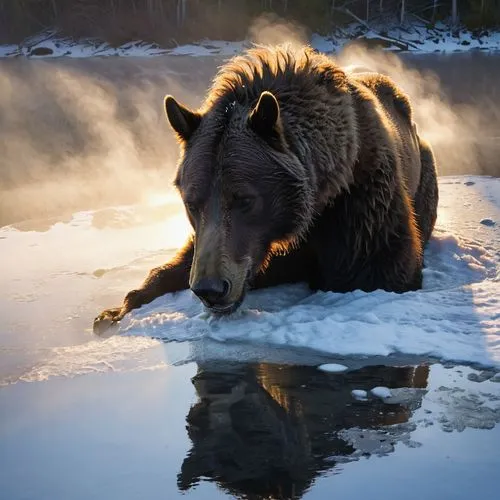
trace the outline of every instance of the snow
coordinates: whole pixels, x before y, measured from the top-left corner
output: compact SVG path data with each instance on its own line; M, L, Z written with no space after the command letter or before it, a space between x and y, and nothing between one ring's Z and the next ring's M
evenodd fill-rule
M368 395L366 391L361 389L355 389L351 391L351 393L354 398L358 400L363 401L367 400L367 397Z
M390 389L386 387L378 386L370 390L372 395L381 399L383 399L390 398L392 394Z
M245 41L236 41L234 42L218 40L203 40L196 44L192 44L182 45L172 49L167 50L168 55L177 55L206 56L222 55L229 56L242 52L245 48L251 45Z
M100 56L124 56L139 57L161 55L166 51L155 44L142 42L143 41L128 42L118 47L113 47L106 43L99 40L92 39L77 41L67 38L58 36L57 32L48 30L27 39L19 45L6 45L0 46L0 57L14 57L23 56L37 58L49 58L65 56L76 58L82 58ZM37 55L37 50L42 50L46 52L41 55Z
M236 41L232 42L221 40L209 40L203 39L195 43L182 45L172 48L161 47L156 44L139 41L131 41L117 47L112 46L100 40L90 39L77 41L60 36L54 31L48 30L27 39L19 45L0 45L0 57L16 57L21 56L37 58L52 58L65 56L74 58L119 56L124 57L151 57L160 55L193 56L198 57L220 55L230 56L239 53L249 44L245 41Z
M247 40L232 41L203 39L195 42L174 47L161 47L156 44L139 41L128 42L118 47L114 47L100 40L90 39L77 41L63 37L53 30L47 30L27 39L19 45L0 45L0 57L14 57L21 56L37 58L70 57L78 58L119 56L124 57L150 57L162 55L206 57L207 56L231 56L239 53L252 44ZM346 45L357 39L378 40L388 45L383 50L395 51L404 50L417 53L444 53L463 52L471 50L482 50L495 51L500 50L500 32L491 32L480 37L474 37L468 30L459 30L456 34L451 33L448 26L441 22L430 28L417 21L408 26L397 26L388 30L382 26L368 29L354 23L336 34L325 36L313 33L307 42L318 51L331 54L339 51Z
M323 364L319 366L318 367L319 370L327 372L336 373L340 373L345 371L348 370L348 367L344 365L340 364L330 363L326 363L328 364Z
M453 34L445 23L439 22L432 27L417 20L413 20L403 26L396 25L389 29L384 25L377 25L372 23L370 28L354 23L332 35L326 37L315 33L311 37L310 42L313 47L322 52L333 53L338 51L351 42L364 40L378 41L386 45L382 50L395 51L402 50L417 53L444 53L465 52L471 50L480 50L495 51L500 50L500 32L489 32L477 37L466 29L459 29Z
M149 219L146 208L137 206L119 207L77 213L71 218L37 230L34 222L0 228L0 262L4 291L0 299L0 311L3 327L0 339L0 383L43 380L56 376L70 377L87 373L126 370L129 358L135 360L145 369L154 369L191 359L190 349L182 347L201 340L213 342L212 351L200 355L214 359L253 359L292 349L297 353L294 359L301 360L301 353L316 353L320 360L314 364L321 369L340 370L377 358L382 363L390 362L389 356L408 356L479 365L496 369L500 366L500 227L479 224L485 216L500 217L500 179L476 176L440 178L440 201L437 227L425 254L424 286L422 290L400 294L384 292L311 293L305 285L287 285L249 293L239 311L229 317L215 318L205 311L190 291L166 295L126 316L110 338L101 341L90 332L93 318L102 308L118 305L127 291L137 286L151 268L172 257L187 235L188 227L183 210L170 200L164 207L150 206L153 215ZM178 342L173 359L149 355L161 342Z
M442 52L446 53L455 52L461 52L471 50L500 50L500 33L494 32L482 38L474 38L470 32L463 30L456 35L452 35L443 23L436 23L437 36L422 40L418 31L415 35L414 41L420 52ZM391 33L396 36L399 33Z
M14 56L18 53L18 49L19 49L18 45L10 44L6 44L4 45L0 45L0 57L5 57Z
M297 347L340 356L387 356L393 354L408 354L431 357L442 360L500 366L500 317L499 313L500 277L499 229L478 224L483 210L500 215L500 179L476 177L472 185L465 184L470 178L450 178L441 179L440 207L438 225L426 251L423 290L401 294L379 291L368 293L357 290L346 294L324 292L310 293L305 285L282 286L250 293L240 309L231 317L216 318L205 312L199 301L188 291L162 297L126 317L120 326L122 335L152 336L168 341L187 341L207 337L220 342L246 342Z

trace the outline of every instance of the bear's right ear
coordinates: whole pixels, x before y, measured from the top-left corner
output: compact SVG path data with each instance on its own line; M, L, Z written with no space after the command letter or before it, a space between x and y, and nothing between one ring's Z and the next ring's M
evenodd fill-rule
M166 114L170 124L177 134L179 138L184 141L188 141L189 139L198 127L201 121L201 114L194 112L177 102L173 96L167 95L164 101Z

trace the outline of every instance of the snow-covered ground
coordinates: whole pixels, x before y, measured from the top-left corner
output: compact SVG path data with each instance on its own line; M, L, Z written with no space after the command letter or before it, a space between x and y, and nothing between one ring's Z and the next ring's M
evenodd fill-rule
M96 338L91 331L93 316L103 308L119 304L125 292L139 284L149 269L172 256L189 232L184 215L174 196L151 197L148 204L86 211L58 221L33 220L0 229L0 272L3 278L0 299L0 492L8 500L180 498L229 498L222 475L217 476L218 486L209 480L212 473L202 468L199 481L186 493L178 492L179 476L191 470L182 463L204 468L203 455L196 455L197 414L187 417L208 387L190 381L201 368L226 383L225 367L255 362L266 375L259 382L270 397L255 400L257 415L280 415L272 400L285 408L296 397L311 413L298 412L301 424L309 428L308 442L331 444L330 466L305 466L317 479L303 498L324 499L332 492L363 498L370 483L370 498L387 498L387 491L406 498L494 498L498 491L500 416L500 179L476 176L441 177L438 226L427 251L424 290L400 295L385 293L311 294L302 286L287 286L251 293L236 316L215 320L204 313L189 291L163 297L127 317L110 338ZM238 453L231 442L215 434L199 445L216 460L219 453ZM248 384L242 394L237 384L229 393L216 384L215 399L222 398L215 415L225 418L224 405L254 389ZM253 422L237 422L241 436L254 432ZM246 443L248 453L265 453ZM265 367L264 363L282 363L277 369ZM332 467L337 474L322 473Z
M161 298L137 312L133 312L120 328L125 335L151 335L168 340L193 340L207 335L219 341L250 341L256 343L286 345L346 356L384 356L395 353L431 356L443 360L500 366L500 190L500 179L487 178L467 179L452 178L441 180L441 201L438 227L426 253L423 291L400 294L383 292L367 293L359 291L343 294L317 292L311 295L305 286L286 286L254 292L234 316L215 320L203 310L198 300L188 292L178 293L175 297ZM484 219L490 219L492 223L484 224Z
M55 376L70 376L97 371L115 370L129 355L137 357L158 343L150 338L187 343L206 338L228 345L243 343L254 347L285 346L341 358L408 355L500 368L500 178L478 177L443 177L440 181L440 203L437 227L425 255L424 287L421 291L399 294L384 292L312 293L303 285L286 286L251 292L238 312L229 317L215 319L204 311L199 301L188 291L162 297L125 317L116 335L104 341L95 338L91 331L92 319L99 310L119 304L126 292L139 284L150 268L172 256L188 234L188 226L184 214L172 197L152 199L149 207L120 207L76 213L68 222L56 222L36 231L41 221L32 221L16 227L0 228L0 257L3 291L0 300L2 323L0 342L0 383L43 380ZM227 355L222 347L220 351L223 360ZM178 354L176 362L182 361L183 354Z
M463 52L471 50L500 51L500 32L491 31L477 37L464 28L453 34L444 23L438 23L432 28L414 22L411 26L397 27L390 29L368 29L356 24L329 36L314 34L306 42L321 52L334 53L342 49L345 45L357 40L380 44L386 51L405 51L419 53L444 53ZM233 56L252 44L247 40L235 41L213 40L202 40L192 43L166 48L153 43L138 41L128 42L116 48L99 40L74 40L59 36L56 32L48 30L27 39L19 45L0 45L0 57L15 57L22 56L38 58L67 56L76 58L116 56L129 57L145 57L163 55L215 56Z
M360 25L352 24L348 28L341 30L338 34L327 37L313 34L310 41L311 45L321 52L329 53L336 52L341 49L347 44L357 40L365 41L369 44L378 43L381 48L390 51L405 51L415 53L446 53L465 52L471 50L500 51L500 31L486 31L479 35L475 35L465 28L459 29L452 32L446 24L438 22L432 28L418 21L402 26L395 26L389 29L382 26L374 26L370 29Z

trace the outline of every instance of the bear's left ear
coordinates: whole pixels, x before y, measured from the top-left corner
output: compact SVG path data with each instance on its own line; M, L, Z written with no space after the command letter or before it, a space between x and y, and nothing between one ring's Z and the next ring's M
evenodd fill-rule
M201 121L201 114L192 111L176 101L174 97L170 95L167 95L164 101L166 114L170 124L177 134L180 139L187 142L198 127Z
M278 133L280 129L280 111L279 104L275 96L269 91L262 92L256 105L250 113L248 119L250 127L258 134L265 138L270 138Z

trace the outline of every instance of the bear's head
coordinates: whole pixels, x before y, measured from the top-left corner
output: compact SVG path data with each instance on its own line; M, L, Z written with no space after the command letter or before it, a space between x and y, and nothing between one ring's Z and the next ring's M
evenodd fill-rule
M194 230L194 253L189 283L192 290L212 312L223 314L236 310L243 300L247 287L258 273L263 272L273 254L286 251L304 235L313 210L312 195L305 169L288 143L278 100L270 91L261 91L257 97L242 103L225 96L215 101L204 111L196 112L189 109L170 96L165 97L166 114L181 146L181 156L174 184L182 197L189 220Z

